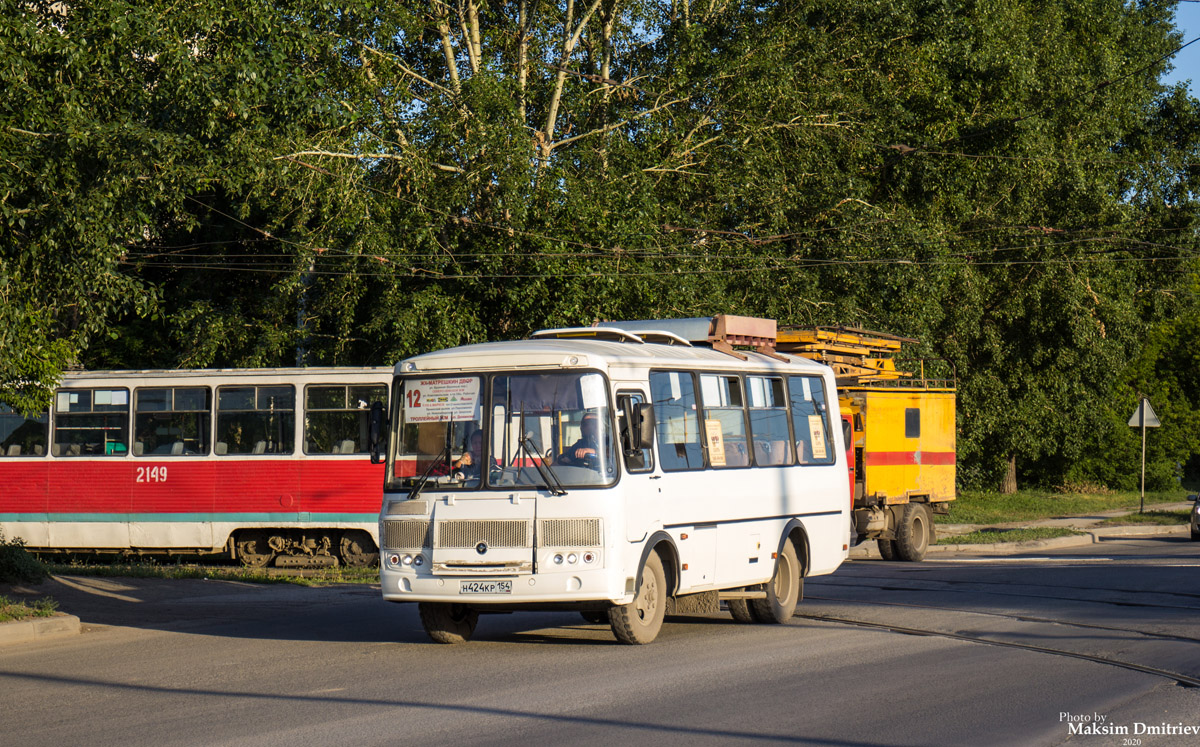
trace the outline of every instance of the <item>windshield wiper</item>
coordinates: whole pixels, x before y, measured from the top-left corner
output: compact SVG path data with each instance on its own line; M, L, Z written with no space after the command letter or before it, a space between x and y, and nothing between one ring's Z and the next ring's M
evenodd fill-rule
M557 476L552 467L544 462L532 447L531 433L524 433L518 443L529 457L543 479L545 486L555 496L567 495L567 491L563 488L561 480Z
M439 459L434 459L427 468L416 485L409 493L408 500L416 499L425 486L432 471L438 464L443 463L450 466L451 442L451 428L447 427L446 447Z

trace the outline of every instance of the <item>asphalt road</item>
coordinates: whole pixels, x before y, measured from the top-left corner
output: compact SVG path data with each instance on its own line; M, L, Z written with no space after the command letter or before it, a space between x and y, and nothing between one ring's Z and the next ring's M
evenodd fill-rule
M840 745L1195 745L1200 735L1138 733L1139 728L1200 728L1200 689L1180 684L1200 680L1200 545L1173 538L1114 542L1018 558L932 558L921 564L851 561L832 576L809 580L801 616L784 626L738 626L726 615L670 618L654 645L619 646L605 626L587 624L574 614L529 613L482 617L474 642L456 647L427 644L414 607L385 604L370 586L318 589L223 582L64 578L42 587L85 623L78 638L0 648L0 743L7 745L206 745L429 744L798 743ZM1110 728L1110 733L1087 735L1087 727Z

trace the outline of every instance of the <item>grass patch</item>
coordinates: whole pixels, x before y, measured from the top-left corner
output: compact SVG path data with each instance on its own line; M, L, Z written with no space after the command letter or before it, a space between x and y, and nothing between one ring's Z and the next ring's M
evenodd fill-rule
M950 515L935 515L936 523L965 524L990 524L1032 520L1065 516L1091 515L1099 512L1124 509L1138 510L1141 495L1137 492L1086 493L1038 491L1029 490L1007 495L990 492L964 491L950 505ZM1146 504L1179 502L1186 499L1186 492L1181 489L1162 493L1146 493Z
M0 594L0 623L24 620L32 618L53 616L57 612L58 603L49 598L45 598L28 602L14 601Z
M1032 528L1000 529L987 529L974 531L968 534L939 538L936 544L941 545L976 544L1012 543L1081 535L1085 533L1063 528L1041 527Z
M48 569L52 574L79 576L142 578L228 580L262 584L285 583L313 587L347 583L379 583L379 572L377 567L359 568L294 569L252 568L238 566L220 567L173 563L162 563L144 559L133 562L124 561L108 562L93 560L49 564Z
M1188 525L1191 512L1186 510L1178 511L1154 510L1139 514L1135 513L1123 516L1109 518L1102 522L1103 526L1166 525Z

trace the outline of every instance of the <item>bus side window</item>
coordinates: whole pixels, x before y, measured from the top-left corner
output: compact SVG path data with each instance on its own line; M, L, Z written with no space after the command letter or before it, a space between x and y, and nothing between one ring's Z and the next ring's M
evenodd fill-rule
M694 380L691 373L674 371L662 371L650 373L651 396L653 401L658 447L658 457L664 471L699 470L704 469L704 447L700 429Z
M836 459L830 434L830 426L828 420L828 406L823 381L819 376L790 376L788 382L789 395L798 463L803 464L832 464Z
M622 449L624 453L626 470L630 472L641 472L652 471L654 467L652 443L648 442L640 444L641 449L630 449L632 435L640 429L639 408L645 402L644 393L632 391L618 392L617 399L619 411L619 424Z
M704 430L709 453L709 463L712 468L735 467L746 467L751 465L751 446L747 441L747 431L746 416L740 380L737 376L705 374L700 376L704 416Z

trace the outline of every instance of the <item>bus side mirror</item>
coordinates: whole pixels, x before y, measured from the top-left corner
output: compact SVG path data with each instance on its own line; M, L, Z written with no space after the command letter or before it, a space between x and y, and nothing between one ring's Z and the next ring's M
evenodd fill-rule
M655 434L655 422L653 405L649 403L637 404L634 426L631 430L631 437L634 442L633 449L638 450L649 447L653 442Z
M386 420L384 413L384 407L381 402L377 401L372 403L370 410L368 433L368 447L372 464L382 464L384 460L380 453L384 438L384 431Z

